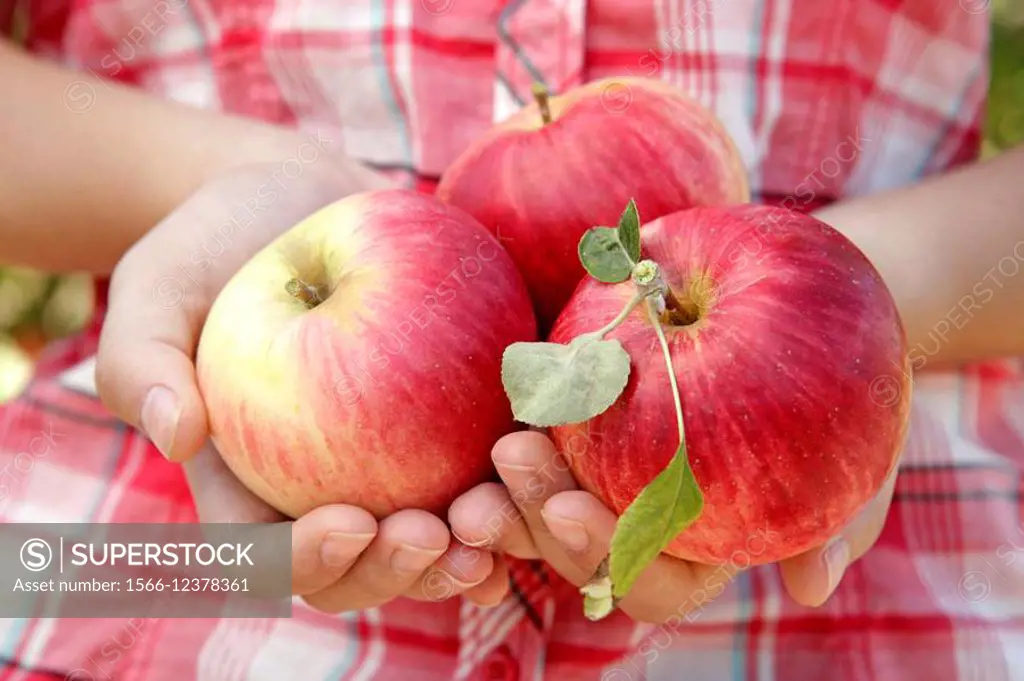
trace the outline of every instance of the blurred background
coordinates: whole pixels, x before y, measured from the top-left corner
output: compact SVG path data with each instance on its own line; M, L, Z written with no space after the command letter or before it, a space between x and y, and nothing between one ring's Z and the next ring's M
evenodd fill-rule
M90 276L83 274L54 275L45 272L13 267L0 267L0 404L19 394L32 376L34 360L48 343L78 332L92 317L95 305L94 290ZM991 156L1024 140L1024 0L992 0L994 19L991 52L991 87L983 151L984 156Z
M992 79L990 89L989 106L985 134L985 153L991 155L1024 140L1024 0L993 0L994 15L993 38L991 53Z

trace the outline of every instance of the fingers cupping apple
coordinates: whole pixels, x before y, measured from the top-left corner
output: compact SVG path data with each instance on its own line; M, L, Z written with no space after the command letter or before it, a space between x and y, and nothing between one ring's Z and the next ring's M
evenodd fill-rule
M102 400L122 418L140 427L169 459L182 460L199 516L203 522L291 522L293 539L292 590L316 608L332 611L369 607L402 595L423 600L443 600L463 593L483 604L500 600L507 588L504 563L487 552L455 541L442 520L424 511L400 510L391 501L402 497L404 481L391 476L408 461L387 461L388 446L402 452L387 436L401 436L384 423L371 438L377 449L353 441L346 449L364 453L379 466L356 489L338 482L364 464L358 460L316 471L308 467L323 450L310 447L303 472L287 471L293 481L278 498L254 481L252 465L302 459L299 441L279 439L300 432L335 444L363 432L347 422L318 433L317 418L330 417L350 398L346 387L367 378L352 366L336 366L328 386L301 380L322 374L319 362L288 369L287 352L305 357L303 343L318 342L317 319L350 326L359 324L358 311L346 307L348 301L374 302L381 282L368 282L367 300L356 286L347 287L315 315L286 283L297 272L311 286L323 285L324 269L338 267L354 277L374 266L402 277L387 255L415 251L417 244L392 244L378 264L362 258L325 263L313 249L295 248L297 241L282 243L280 236L339 197L380 183L357 169L309 171L285 188L275 184L272 168L242 168L206 186L135 245L118 266L111 283L108 311L98 356L97 382ZM466 251L507 275L512 270L491 238L479 227L440 216L446 232L437 239L463 238L468 245L433 270L450 269ZM239 384L236 402L208 384L238 376L219 372L217 366L241 366L258 337L268 342L247 369L270 381L269 372L280 367L297 393ZM474 423L475 433L439 443L443 456L476 437L477 464L467 466L466 476L481 475L487 466L490 433L505 426L499 409L498 416ZM507 324L509 339L531 337L532 320L521 282L512 278L512 291L486 291L521 298L500 321ZM467 341L459 351L480 353L482 362L496 362L504 336ZM252 298L230 296L210 315L227 282L238 279L252 285ZM332 219L363 224L350 203L316 223L330 231ZM298 325L306 317L298 345L286 348L284 324ZM267 321L273 331L244 338L260 325L238 325L243 319ZM451 296L444 282L421 283L422 292ZM270 255L289 254L283 268L260 269ZM205 352L198 371L194 363L204 332L214 349ZM387 386L391 399L402 402L411 386ZM479 368L471 363L462 371L463 387L479 391L468 370ZM239 436L265 441L267 448L247 449ZM401 226L393 219L370 230L395 232ZM464 314L476 312L470 296L462 292ZM408 324L404 306L394 314L394 325ZM379 338L365 342L363 353L384 347ZM336 498L322 497L325 483L335 483ZM348 339L330 333L318 340L341 344ZM415 289L397 287L396 296L415 296ZM298 413L298 419L276 423L282 413ZM438 479L453 471L450 467L436 466ZM433 489L441 495L451 493L440 482ZM296 507L304 487L310 499ZM232 223L248 211L245 225ZM373 407L374 395L365 395L365 403ZM436 405L419 403L419 412ZM294 399L275 402L282 393ZM211 432L221 449L212 448Z
M445 524L432 513L443 513L460 494L491 477L490 447L514 425L500 382L501 353L510 343L535 338L536 327L525 284L499 242L466 214L423 194L393 190L350 195L308 216L254 256L225 284L209 311L197 349L196 376L220 457L247 490L289 517L301 518L317 509L341 502L362 508L380 521L375 539L334 584L304 598L323 610L372 607L400 595L439 601L462 594L485 604L501 598L507 587L503 563L496 564L490 552L452 540Z
M521 558L541 558L561 576L578 587L586 587L608 555L619 517L595 496L577 488L568 463L548 437L538 432L521 432L502 437L493 450L493 459L504 485L484 484L459 498L450 508L449 519L453 535L472 545ZM688 617L721 595L738 574L752 565L765 563L754 555L767 549L764 536L722 562L707 564L661 555L646 567L634 587L617 605L634 620L657 624ZM811 607L821 605L837 586L846 568L864 554L878 538L886 517L896 477L895 467L876 497L830 541L779 562L784 584L795 601Z
M338 503L319 507L292 521L272 509L237 480L212 448L207 446L188 463L187 474L199 515L204 522L292 522L291 590L313 607L330 613L376 606L403 595L419 600L440 601L463 594L481 604L492 604L503 597L508 585L502 580L504 567L486 551L462 545L452 539L446 526L439 518L421 511L401 511L378 522L369 511L353 506Z
M838 587L848 567L863 556L877 541L883 529L893 497L899 467L894 467L878 494L836 535L821 545L780 562L780 570L784 586L793 599L802 604L813 607L822 605Z
M440 182L438 196L470 212L503 240L528 284L547 343L517 343L504 352L501 377L517 420L548 431L571 471L539 484L544 444L533 436L515 436L494 450L499 472L508 486L508 501L492 491L477 498L499 509L511 501L520 515L503 519L491 542L537 552L572 582L586 581L589 613L618 604L641 617L660 617L665 602L647 602L647 583L678 584L682 595L712 576L701 565L728 565L728 571L782 561L788 584L801 602L820 603L846 562L870 546L881 526L891 489L886 486L907 431L911 385L905 333L894 301L876 269L848 238L809 215L782 207L752 205L738 150L715 116L671 87L641 79L612 79L592 83L552 99L540 87L536 99L454 163ZM450 516L457 533L489 534L461 505ZM606 158L646 158L623 183L621 169L602 162ZM695 147L700 154L645 154L652 138L668 149ZM518 451L533 451L531 466L504 460ZM581 144L596 128L605 131L599 145ZM537 183L535 167L552 169ZM572 477L590 494L570 488ZM552 159L552 148L573 160Z
M330 585L304 597L312 607L329 612L375 607L403 595L426 601L439 601L459 595L486 580L494 568L491 553L453 543L447 525L437 517L422 511L402 510L381 520L375 536L364 546L361 553L344 552L339 556L347 559L339 579Z
M509 436L495 451L495 462L522 519L533 537L537 551L571 582L583 584L588 615L599 618L618 605L639 619L658 621L702 604L740 569L782 561L787 585L798 601L817 606L832 592L847 565L875 541L883 523L908 425L910 389L905 336L893 300L868 261L834 230L810 216L759 206L692 209L655 220L641 229L632 203L619 221L616 236L591 231L582 240L579 253L590 276L579 284L544 343L518 343L504 353L503 382L517 418L551 433L551 444L537 433ZM761 241L758 265L728 254L753 237ZM556 468L559 451L569 471L531 489L539 470ZM608 262L609 248L587 247L593 241L616 239L622 263ZM878 400L877 382L891 383L893 399ZM858 338L857 353L839 350L850 337ZM574 478L586 492L565 489Z
M452 506L449 517L454 534L488 547L522 557L540 557L566 580L579 587L586 585L607 555L617 516L592 495L577 488L565 459L556 451L550 439L537 431L510 434L500 440L493 450L494 463L506 486L483 494L467 494ZM662 555L647 568L636 586L618 605L627 615L641 622L661 623L673 616L683 616L720 595L736 568L695 564Z
M449 518L453 534L474 545L519 558L544 560L567 580L582 588L607 556L618 517L591 494L578 490L549 439L537 433L521 433L504 437L494 449L494 461L505 485L485 484L460 497L451 507ZM892 497L897 472L895 468L877 495L834 539L779 562L784 585L791 596L801 604L813 607L821 605L837 587L846 569L869 550L881 532ZM693 563L666 556L660 557L646 570L633 591L621 603L622 610L639 621L659 623L689 615L721 595L735 576L752 564L748 556L736 554L731 561L716 565Z

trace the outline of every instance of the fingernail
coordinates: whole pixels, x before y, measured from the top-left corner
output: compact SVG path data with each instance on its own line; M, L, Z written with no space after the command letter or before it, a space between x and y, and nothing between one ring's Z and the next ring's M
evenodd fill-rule
M842 537L835 537L826 548L823 554L822 559L827 570L828 580L828 589L826 598L832 594L838 586L849 564L850 554L849 543Z
M438 571L442 573L457 587L464 590L483 582L486 576L474 582L469 582L455 577L452 570L444 570L442 569Z
M323 538L320 550L321 560L327 566L338 567L348 564L362 552L374 535L370 534L352 534L341 532L329 532Z
M536 468L517 464L512 464L497 462L495 462L495 466L500 470L504 470L515 473L529 473L531 474L536 472Z
M580 553L585 552L589 546L590 540L587 530L582 523L556 516L548 515L542 512L542 516L551 533L569 550Z
M169 389L163 386L155 386L150 390L145 399L141 410L140 419L143 430L157 448L165 457L169 458L173 448L180 415L180 407L174 393Z
M444 552L410 545L404 543L393 553L390 562L391 568L398 572L416 572L424 570L434 562Z
M489 535L486 536L482 539L472 541L457 534L453 528L451 531L452 536L465 546L473 548L482 548L490 546L493 541L493 537Z

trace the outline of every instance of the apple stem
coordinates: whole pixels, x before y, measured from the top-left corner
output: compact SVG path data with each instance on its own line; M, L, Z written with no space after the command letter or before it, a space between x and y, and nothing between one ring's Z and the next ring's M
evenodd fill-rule
M580 338L588 338L602 339L605 335L613 330L622 323L637 306L649 295L649 291L642 289L638 289L630 300L613 320L596 331L584 334Z
M657 264L652 261L643 261L635 267L633 278L636 289L633 296L614 319L598 330L581 335L578 339L602 339L623 322L645 298L657 315L666 314L669 318L666 323L691 324L697 320L697 314L682 303L662 279ZM663 337L663 332L660 323L656 323L657 330ZM643 265L650 266L641 270Z
M662 321L670 325L681 326L686 326L695 323L699 318L699 312L694 305L686 305L676 297L671 288L666 285L663 290L663 294L665 302L665 309L662 316Z
M544 126L550 124L552 121L549 102L549 93L546 87L540 83L534 83L532 87L533 96L538 105Z
M659 319L659 314L654 299L648 298L647 303L648 313L656 333L665 359L667 371L673 394L676 413L678 430L682 455L686 455L683 415L680 393L674 370L670 349Z
M663 292L665 299L667 309L685 313L686 309L676 296L670 287L666 286Z
M285 289L290 295L305 304L308 309L314 308L323 302L319 294L317 287L306 283L297 278L292 278L286 284Z

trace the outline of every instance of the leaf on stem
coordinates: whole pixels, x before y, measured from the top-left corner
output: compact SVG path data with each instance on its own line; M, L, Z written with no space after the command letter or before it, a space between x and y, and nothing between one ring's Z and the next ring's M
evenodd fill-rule
M670 463L646 486L618 520L610 545L609 568L614 597L621 598L628 593L644 569L650 565L675 537L699 517L703 509L703 496L689 463L685 443L681 443Z
M624 245L620 242L618 229L610 227L593 227L584 234L579 244L578 251L580 260L587 272L596 279L604 283L618 283L628 279L632 271L633 264Z
M635 200L630 199L616 227L596 226L584 233L578 245L578 255L585 269L592 277L604 283L619 283L628 279L641 256L640 231L640 223Z
M618 238L630 259L635 263L639 261L641 256L640 229L639 218L635 200L631 198L618 222Z
M516 420L539 427L583 422L605 411L616 401L626 386L630 372L630 357L618 340L601 340L583 335L569 344L525 342L514 343L504 350L502 365L502 380Z

